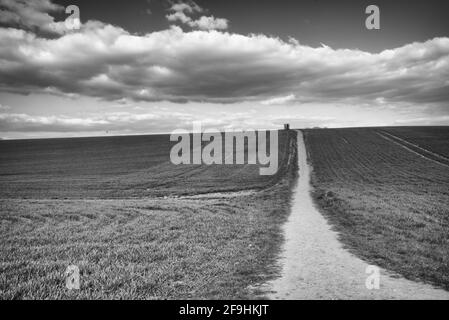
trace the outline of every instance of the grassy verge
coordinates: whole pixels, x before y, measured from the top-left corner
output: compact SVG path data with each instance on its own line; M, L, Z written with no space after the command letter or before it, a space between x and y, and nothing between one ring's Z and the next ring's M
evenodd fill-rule
M296 175L296 136L292 133L289 157L283 162L275 184L251 195L219 199L174 199L46 200L6 199L0 201L0 298L5 299L121 299L234 299L251 297L250 287L272 278L278 270L275 263L282 240L281 227L289 212L291 191ZM64 271L71 263L80 267L81 287L80 291L70 291L65 288Z

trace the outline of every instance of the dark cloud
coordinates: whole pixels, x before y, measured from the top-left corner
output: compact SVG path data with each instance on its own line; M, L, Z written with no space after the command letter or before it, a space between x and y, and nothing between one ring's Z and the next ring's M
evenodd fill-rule
M449 100L448 92L449 58L449 38L439 38L373 54L355 50L335 50L326 46L315 48L303 46L293 41L288 43L265 35L242 35L212 31L197 31L185 32L177 27L140 36L130 34L121 28L92 21L85 24L79 32L66 34L56 39L44 39L24 30L0 28L0 60L0 85L4 91L15 90L25 93L47 91L85 95L112 100L128 97L136 100L153 101L165 100L176 101L203 101L228 103L242 101L263 100L292 95L308 101L328 99L357 98L363 100L382 98L388 101L403 101L423 103L445 102Z
M27 30L31 30L37 32L42 32L52 34L60 34L66 32L64 22L55 22L55 20L51 13L59 12L65 10L62 6L55 4L50 0L35 0L31 1L25 0L0 0L0 24L17 27Z

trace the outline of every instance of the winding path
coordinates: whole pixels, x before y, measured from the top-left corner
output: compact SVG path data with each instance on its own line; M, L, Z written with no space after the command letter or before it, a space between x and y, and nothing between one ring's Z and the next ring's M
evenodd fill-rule
M275 299L449 299L449 292L440 289L436 289L429 285L415 282L394 275L380 268L380 289L368 290L365 283L369 274L365 273L369 265L346 250L338 240L336 232L332 231L326 220L315 207L311 196L310 173L302 131L298 131L298 161L300 176L295 190L291 214L284 228L286 240L281 260L281 264L283 268L281 277L268 284L270 298Z

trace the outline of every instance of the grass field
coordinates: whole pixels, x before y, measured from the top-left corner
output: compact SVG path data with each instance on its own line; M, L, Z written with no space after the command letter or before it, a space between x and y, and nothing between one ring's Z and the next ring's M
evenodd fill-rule
M449 153L449 127L438 128L398 128L306 130L306 143L313 168L312 182L315 188L314 196L320 208L340 234L342 240L350 250L368 261L398 273L412 280L422 280L449 289L449 170L443 158Z
M277 175L272 177L259 177L258 166L174 166L168 163L166 154L168 137L126 137L93 142L82 148L85 141L74 139L45 141L57 146L37 146L29 140L17 147L3 145L11 141L2 141L1 165L0 236L0 298L7 299L53 298L57 299L78 298L170 299L179 298L204 299L208 298L223 299L246 298L256 294L251 288L275 275L278 270L276 260L282 240L280 229L289 212L291 189L296 177L296 134L280 133L280 168ZM70 291L65 288L64 271L71 264L79 265L81 276L81 291ZM235 191L252 190L245 193L212 195L204 198L189 197L179 198L182 194ZM63 151L65 145L74 152L68 155ZM158 196L173 196L165 199Z
M449 131L447 127L391 127L389 128L385 128L384 132L385 131L398 137L404 139L410 143L418 146L419 147L426 148L446 158L449 158Z
M259 296L252 288L278 275L277 257L283 240L281 228L289 213L292 187L296 178L296 132L280 132L280 169L275 176L260 176L258 165L204 166L195 165L173 166L168 159L170 144L167 136L158 136L20 141L0 141L0 298L7 299L50 298L201 299L229 299ZM312 180L316 202L350 250L364 259L413 280L422 280L449 290L449 172L447 164L449 128L382 128L305 130L306 144L313 169ZM68 291L64 284L64 271L69 264L79 265L81 272L81 291Z
M169 157L171 148L175 142L170 142L169 136L133 136L98 138L58 139L0 141L0 198L31 199L98 199L155 197L217 192L223 192L255 189L260 190L275 184L283 173L282 169L275 176L260 176L258 165L184 165L176 166L171 163ZM287 146L285 132L279 133L279 155L285 155Z

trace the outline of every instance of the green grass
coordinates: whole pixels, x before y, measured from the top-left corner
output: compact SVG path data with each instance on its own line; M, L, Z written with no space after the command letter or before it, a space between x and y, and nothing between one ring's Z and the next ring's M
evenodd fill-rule
M289 140L285 135L280 171L268 184L258 186L258 192L247 195L230 198L202 199L182 199L178 198L158 199L141 198L135 199L71 199L67 200L37 199L0 199L0 298L5 299L234 299L253 297L252 287L274 277L279 272L276 260L282 241L281 226L288 216L292 186L296 176L296 134L292 133ZM78 292L65 289L64 270L71 264L78 265L81 275L81 288ZM234 189L239 190L239 180L234 180ZM215 173L216 168L205 169ZM186 182L194 185L195 179Z
M322 211L340 234L340 238L349 249L359 256L370 262L396 272L412 280L421 280L449 290L449 172L445 166L424 158L378 135L383 129L329 129L327 130L306 130L306 143L313 168L312 181L314 188L314 196ZM423 147L433 152L432 146L438 146L440 151L448 141L435 141L429 138ZM408 137L407 130L401 129L401 138ZM449 129L445 127L445 133L436 137L447 136ZM412 129L408 129L411 136L416 136ZM428 135L435 137L431 128Z

